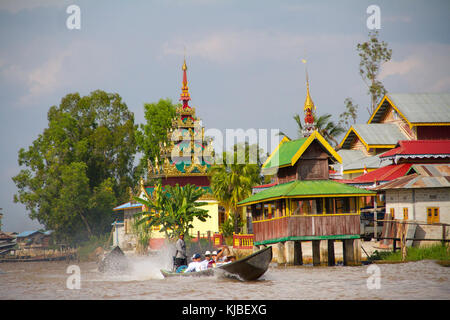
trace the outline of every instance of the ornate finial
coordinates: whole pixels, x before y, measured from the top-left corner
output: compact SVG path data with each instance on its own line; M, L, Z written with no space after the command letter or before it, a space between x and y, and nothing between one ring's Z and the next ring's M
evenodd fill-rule
M315 111L316 108L311 98L309 90L309 81L308 74L306 66L306 60L302 58L302 61L305 65L306 79L307 91L307 95L305 100L304 109L305 116L304 120L305 124L304 126L303 135L306 137L310 135L315 129L314 122L313 110Z
M143 177L140 177L140 181L139 181L141 189L144 188L144 181Z
M307 90L307 95L305 101L304 108L305 112L307 109L314 110L316 109L314 104L311 98L309 90L309 80L308 73L306 65L306 60L304 59L302 59L302 61L305 65L306 80Z
M187 79L187 68L186 61L185 59L182 67L183 73L182 92L180 96L180 101L183 101L183 108L189 107L188 105L188 101L191 100L189 92L188 84Z

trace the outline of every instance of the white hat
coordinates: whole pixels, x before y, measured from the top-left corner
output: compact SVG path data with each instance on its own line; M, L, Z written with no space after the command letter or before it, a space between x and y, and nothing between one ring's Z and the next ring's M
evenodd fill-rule
M211 252L210 251L206 251L205 254L205 256L210 255L211 255Z
M217 251L213 251L212 254L213 255L217 255Z

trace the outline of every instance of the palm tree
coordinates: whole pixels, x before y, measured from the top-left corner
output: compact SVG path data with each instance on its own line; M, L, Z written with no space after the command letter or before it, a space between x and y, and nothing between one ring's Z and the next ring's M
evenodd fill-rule
M181 188L178 184L175 186L164 186L164 190L159 183L154 192L152 199L144 199L136 197L134 199L146 207L147 211L136 214L139 224L145 223L149 228L155 226L161 226L160 230L165 233L166 237L170 239L177 238L179 234L188 234L189 229L193 228L192 221L196 218L203 222L209 217L207 210L198 208L208 203L197 201L206 192L199 187L188 184Z
M339 144L335 137L340 136L338 135L345 133L346 130L338 124L336 124L332 121L330 121L332 114L325 114L317 118L314 114L314 124L317 130L325 139L330 144L334 143L335 147ZM298 138L303 137L303 125L299 114L295 114L293 118L296 122L298 127ZM284 132L280 132L279 134L288 137Z
M235 227L235 233L239 232L238 221L239 223L239 214L237 204L238 202L243 200L252 194L252 187L261 182L260 171L260 166L257 164L248 164L248 145L245 146L247 151L245 156L246 160L244 164L237 162L237 157L236 146L233 153L223 153L223 157L222 164L215 165L210 169L211 177L210 175L211 187L214 195L224 206L227 212L234 215Z

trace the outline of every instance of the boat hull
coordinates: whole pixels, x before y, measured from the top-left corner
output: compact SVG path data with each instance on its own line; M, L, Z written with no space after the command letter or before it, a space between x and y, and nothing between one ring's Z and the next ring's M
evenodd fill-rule
M272 259L272 249L270 246L244 258L231 263L224 264L217 267L197 272L179 273L172 272L165 270L160 270L164 277L174 277L178 276L180 277L193 276L197 277L206 276L212 276L218 273L235 276L244 281L251 281L260 278L267 270Z

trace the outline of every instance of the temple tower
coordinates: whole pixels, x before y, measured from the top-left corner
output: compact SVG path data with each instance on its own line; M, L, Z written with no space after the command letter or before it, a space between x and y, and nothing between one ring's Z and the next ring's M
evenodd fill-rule
M201 124L201 120L196 116L195 109L189 105L190 96L187 78L187 67L185 59L182 66L183 76L180 98L182 106L176 108L176 116L172 121L172 126L167 132L169 143L164 143L160 144L160 157L155 159L154 164L149 161L148 172L148 178L161 178L163 186L167 184L172 185L178 184L182 186L188 183L204 187L209 186L209 181L207 177L207 171L211 164L212 154L212 141L204 137L204 128Z
M314 104L310 95L308 73L306 69L306 76L307 94L304 105L304 112L305 116L304 121L303 135L304 137L308 137L313 133L315 129L314 120L314 115L313 110L314 112L316 108Z

